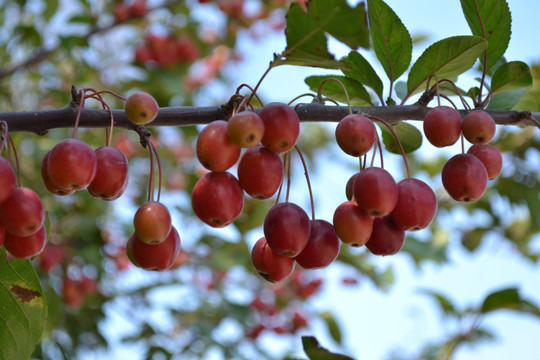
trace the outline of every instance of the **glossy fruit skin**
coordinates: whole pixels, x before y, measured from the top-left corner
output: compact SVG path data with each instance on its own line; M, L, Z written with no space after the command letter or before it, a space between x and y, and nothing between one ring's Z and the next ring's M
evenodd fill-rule
M95 151L83 141L73 138L63 140L53 147L50 153L47 166L48 174L52 182L62 189L66 189L74 191L84 189L91 183L95 176L97 165L97 161Z
M38 255L44 248L46 243L47 237L45 226L43 224L36 233L26 236L17 236L6 232L4 246L9 253L18 258L23 259L28 259Z
M59 187L57 184L52 181L48 173L48 163L51 151L48 151L45 155L42 160L41 167L41 173L43 181L48 191L56 195L61 196L66 196L72 194L75 190L64 188Z
M279 254L271 249L268 245L265 238L263 237L257 241L252 249L251 254L252 264L260 275L269 282L278 283L284 280L292 273L295 266L295 262L293 258L287 257Z
M169 211L165 205L156 201L148 201L139 207L134 216L134 220L133 221L135 232L140 240L148 244L158 244L164 241L170 233L172 226L172 219Z
M288 105L281 103L269 103L258 113L261 119L263 120L265 129L261 142L265 146L269 149L279 154L288 151L294 147L298 138L300 131L300 125L297 113Z
M311 220L309 241L301 252L294 258L297 263L305 269L317 269L324 268L333 262L339 253L340 245L340 241L336 233L332 224L325 220L319 219Z
M227 122L223 120L216 120L204 127L198 135L196 143L196 155L201 164L206 168L215 172L222 172L227 170L237 162L241 153L241 148L230 139L227 130Z
M418 179L412 178L408 178L401 181L397 184L398 192L398 199L395 207L390 215L397 226L404 230L410 231L414 231L426 228L432 222L437 210L437 199L435 194L431 188L424 182Z
M353 187L353 195L355 200L361 208L371 216L378 217L388 215L394 208L397 202L398 193L395 181L389 172L382 168L375 167L371 167L363 170L355 177Z
M237 171L240 184L244 191L252 197L256 199L267 199L274 195L283 181L284 173L283 164L280 156L264 147L265 146L259 146L249 149L245 152L239 162Z
M374 219L372 235L366 245L367 248L375 255L392 255L397 253L403 246L405 239L405 231L398 227L393 221L389 215L384 217Z
M336 140L340 148L346 153L352 156L357 157L364 155L371 149L376 140L377 135L374 123L364 116L359 114L349 114L342 119L338 124L335 131Z
M142 91L137 91L128 96L125 103L125 111L128 118L132 123L139 125L145 125L151 123L155 119L157 115L159 110L159 106L157 102L154 97L150 94L146 92Z
M290 257L295 257L301 252L308 243L311 225L309 218L305 211L299 206L293 203L286 202L277 204L270 209L265 218L263 226L264 235L268 244L273 250L282 255Z
M480 144L478 145L486 144L493 139L496 131L496 125L490 114L483 110L473 110L464 116L462 126L462 131L465 138L473 144Z
M0 204L6 201L12 194L16 187L16 178L15 173L9 161L2 157L0 157Z
M126 246L126 250L130 259L135 266L145 269L145 270L160 271L169 269L177 258L181 248L181 241L178 232L174 226L172 226L170 233L164 241L158 244L147 244L139 239L136 233L135 233L129 238Z
M334 228L336 233L342 242L351 246L356 247L363 246L370 238L373 226L373 218L360 208L356 202L349 200L339 205L334 212L333 221Z
M18 187L12 194L0 207L0 224L4 227L5 231L13 235L22 237L31 235L40 230L44 220L44 212L42 203L40 197L31 189L24 187Z
M96 175L88 187L88 190L92 196L105 200L116 199L123 194L126 188L128 179L129 166L127 158L121 151L114 147L108 146L102 146L95 150L96 156Z
M476 156L469 154L458 154L449 159L442 169L441 177L444 188L453 199L460 202L469 202L474 201L481 197L487 188L488 176L486 168Z
M211 172L206 174L197 181L192 193L192 208L196 215L204 222L210 226L218 228L226 226L233 222L241 212L244 204L244 194L239 182L234 175L227 172Z
M488 175L488 179L492 180L498 177L502 170L503 161L502 156L500 152L496 147L489 145L478 145L474 144L468 149L467 153L471 154L477 157L484 165L487 171Z
M353 193L354 179L357 177L355 176L359 173L354 173L349 179L346 184L346 198L349 200L353 200Z
M234 143L243 148L251 148L258 145L261 141L263 137L265 128L264 123L258 114L252 111L241 111L232 116L229 120L227 129L229 137Z
M445 147L455 144L459 138L461 134L462 121L460 113L455 109L451 107L442 105L431 109L426 113L423 123L424 134L431 144L437 147Z

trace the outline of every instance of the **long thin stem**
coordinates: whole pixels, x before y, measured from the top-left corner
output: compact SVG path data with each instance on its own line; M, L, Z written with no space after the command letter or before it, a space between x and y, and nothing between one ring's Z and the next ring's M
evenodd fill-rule
M14 158L16 166L17 184L18 187L21 187L20 167L20 163L18 157L17 151L13 141L11 137L9 136L8 138L9 144L11 147L13 151Z
M150 160L150 170L149 179L148 190L147 201L153 201L154 199L154 186L155 168L153 152L152 148L151 141L150 139L147 139L148 143L148 148Z
M312 214L312 220L315 220L315 213L314 198L313 194L307 166L303 155L300 149L296 144L295 148L301 160L303 166L307 184L309 193L311 206Z
M285 202L289 202L290 189L291 185L291 179L292 175L291 170L291 164L292 160L291 156L291 152L289 151L287 154L288 158L287 169L288 176L287 177L287 182L286 195Z
M158 190L157 199L155 199L159 202L160 200L162 184L162 168L160 158L157 150L152 142L153 141L149 141L149 145L153 152L157 163L158 169Z
M393 128L387 122L382 119L375 117L371 117L376 121L380 122L386 126L392 134L397 142L399 147L405 164L408 179L409 178L411 177L410 169L404 148L397 134Z

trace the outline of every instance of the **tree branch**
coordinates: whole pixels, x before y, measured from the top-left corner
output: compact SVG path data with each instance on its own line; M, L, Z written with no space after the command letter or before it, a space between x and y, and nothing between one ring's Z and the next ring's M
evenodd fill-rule
M46 134L48 130L60 128L73 128L78 108L71 106L58 109L28 112L8 112L0 113L0 120L7 121L9 132L31 132L42 135ZM215 120L227 119L231 116L232 107L229 103L224 105L201 107L164 107L160 109L156 118L150 125L151 127L166 126L190 126L207 124ZM429 109L418 104L413 105L380 107L353 107L353 112L379 117L393 125L405 120L422 120ZM301 122L338 122L348 114L348 108L344 106L328 106L315 103L299 105L295 108ZM498 125L535 126L540 127L540 113L533 113L526 111L489 111ZM107 110L89 109L82 109L79 127L88 128L106 128L110 126L110 116ZM123 109L112 109L116 127L136 130L137 126L130 122ZM463 110L462 115L466 115Z

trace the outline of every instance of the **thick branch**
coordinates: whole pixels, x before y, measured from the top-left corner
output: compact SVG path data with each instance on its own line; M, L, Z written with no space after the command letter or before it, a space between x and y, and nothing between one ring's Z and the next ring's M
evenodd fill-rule
M21 132L31 132L44 135L48 130L59 128L73 128L78 109L68 106L60 109L26 112L12 112L0 113L0 120L6 121L10 131ZM151 127L164 126L190 126L209 123L215 120L228 119L231 114L231 107L227 105L203 107L167 107L161 108L155 120L151 123ZM383 119L392 125L404 120L422 120L429 109L417 104L413 105L381 107L353 107L354 112L372 115ZM296 110L302 122L337 122L349 113L346 106L327 106L313 103L297 106ZM539 126L540 122L540 113L536 113L513 111L489 111L498 125ZM106 128L110 126L110 115L106 110L88 109L82 110L79 126L86 128ZM114 109L113 113L116 127L131 129L137 129L128 119L123 109Z

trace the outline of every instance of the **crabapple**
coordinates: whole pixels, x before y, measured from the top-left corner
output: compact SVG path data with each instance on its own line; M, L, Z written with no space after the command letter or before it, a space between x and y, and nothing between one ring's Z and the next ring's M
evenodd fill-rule
M126 246L126 250L129 258L135 266L148 270L154 270L159 271L169 269L175 261L180 251L181 245L180 237L175 227L172 226L168 236L165 240L157 244L148 244L142 241L135 232L129 239Z
M336 140L340 148L346 153L352 156L357 157L364 155L371 149L376 140L377 135L374 123L364 116L359 114L349 114L340 120L335 130L335 134Z
M488 175L488 179L492 180L499 176L502 170L502 165L503 161L502 156L499 150L495 147L487 144L483 145L479 145L475 144L468 149L467 153L471 154L477 157L484 165L487 171Z
M294 258L297 263L305 269L317 269L326 267L335 260L339 252L340 246L340 241L336 233L332 224L325 220L320 219L310 220L310 235L307 243L303 250L296 256Z
M405 239L405 231L400 228L395 224L390 216L379 217L374 219L373 230L370 238L365 245L374 255L392 255L398 252L403 246Z
M9 161L2 157L0 157L0 204L7 200L12 194L16 187L16 178L15 173Z
M263 229L266 240L269 246L278 253L285 256L294 257L300 253L308 243L311 224L308 216L304 210L299 206L293 203L287 202L274 205L268 212L264 220Z
M451 107L442 105L443 106L438 106L431 109L426 113L423 123L424 134L431 144L437 147L444 147L452 145L457 142L461 134L462 122L460 113L455 109Z
M283 153L292 149L295 145L299 135L300 129L299 119L297 113L289 106L283 103L269 103L263 107L259 113L260 118L263 120L265 129L261 142L269 149L277 153Z
M41 253L45 246L47 238L46 230L44 225L41 225L37 232L26 236L20 236L14 235L8 232L5 236L4 246L9 253L14 256L21 259L29 259Z
M148 124L154 120L157 115L159 110L159 106L157 102L154 97L150 94L146 92L142 91L137 91L128 96L125 103L125 111L128 118L131 122L137 125L143 125Z
M165 205L157 201L148 201L139 207L134 216L134 220L133 221L135 232L140 240L148 244L156 244L160 243L166 239L170 232L172 227L172 220L169 211Z
M425 228L430 224L434 217L437 210L437 200L434 192L426 183L418 179L412 178L408 178L401 181L397 184L398 192L398 197L396 205L390 215L396 225L404 230L414 231Z
M278 189L282 182L284 174L283 164L279 155L263 146L256 147L247 149L240 160L238 167L238 179L243 190L252 197L258 199L266 199L271 197Z
M219 172L225 171L234 165L239 159L241 152L241 148L230 139L227 130L227 122L223 120L216 120L204 127L198 135L196 143L196 155L201 164L206 168L212 171Z
M355 176L353 187L353 196L358 205L371 216L378 217L388 215L394 208L396 204L398 195L397 186L391 174L383 168L371 167L363 170Z
M281 255L276 252L269 247L265 238L261 237L255 244L251 252L251 257L253 265L259 274L266 280L270 282L276 283L280 282L289 276L292 272L296 263L293 258Z
M116 199L125 191L128 179L128 175L129 167L127 158L121 151L114 147L108 146L102 146L95 150L97 163L96 174L94 178L87 188L92 196L106 200Z
M373 218L360 208L355 201L346 201L337 207L334 213L333 222L336 233L342 242L352 246L357 247L364 245L368 241L372 231L373 223Z
M241 111L232 116L228 121L227 131L230 138L234 143L243 148L250 148L259 144L263 137L265 128L264 123L258 114L252 111Z
M462 133L467 140L473 144L480 144L478 145L486 144L493 139L496 131L496 125L494 120L489 113L483 110L474 110L464 115L462 126Z
M40 197L31 189L24 187L19 187L14 190L12 194L0 207L0 223L4 228L7 233L22 237L31 235L40 230L44 220L44 212L42 203Z
M47 163L47 173L51 181L60 189L72 190L74 191L84 189L90 184L95 177L97 162L95 151L87 144L83 141L73 138L68 138L58 143L50 150L50 154Z
M443 186L451 197L457 201L464 202L469 202L474 201L481 197L487 188L488 176L487 170L483 164L476 156L469 154L458 154L449 159L443 167L441 175Z

